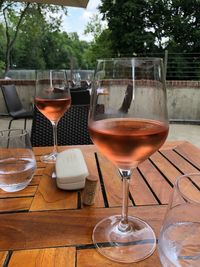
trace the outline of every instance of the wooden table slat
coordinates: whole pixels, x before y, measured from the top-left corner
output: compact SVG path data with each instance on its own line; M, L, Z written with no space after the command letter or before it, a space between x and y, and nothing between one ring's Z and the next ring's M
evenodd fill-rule
M37 188L37 186L29 186L31 185L28 186L24 189L20 191L9 193L11 192L6 192L0 189L0 199L5 198L23 197L30 197L35 195Z
M119 176L116 168L112 163L99 153L94 145L84 145L82 146L67 146L59 147L59 151L74 148L79 148L83 153L90 174L98 177L99 183L94 205L90 206L82 205L81 200L82 191L65 191L57 188L55 179L52 179L51 175L54 170L54 165L42 163L40 160L40 155L51 152L53 147L44 147L34 148L34 152L37 160L37 169L33 179L28 187L21 191L13 193L7 193L0 190L0 220L1 224L0 231L0 267L29 266L35 266L40 267L47 266L92 267L109 266L122 267L124 264L113 262L100 255L92 246L92 241L91 237L93 229L97 222L106 217L117 214L121 214L122 196L122 182ZM158 236L166 209L169 198L175 178L183 173L199 172L200 168L200 149L185 141L175 141L173 142L166 142L161 149L140 165L137 170L134 170L132 178L130 182L130 191L135 207L130 199L129 204L129 215L136 216L146 221L151 225L155 232L156 236ZM156 251L152 256L138 263L130 264L126 264L127 266L152 267L161 267ZM192 188L190 193L194 194L194 188ZM95 155L97 155L98 166L96 160ZM104 184L104 188L99 184Z
M134 201L135 205L153 205L158 204L157 200L156 199L152 193L149 188L140 174L137 169L135 169L130 180L130 192Z
M199 155L200 151L199 148L196 147L190 143L186 142L186 143L183 144L185 145L180 145L175 148L175 152L176 151L186 158L187 160L193 164L199 169L200 169L200 159Z
M101 171L104 183L104 187L105 189L109 207L112 207L121 206L122 202L122 182L117 170L117 168L112 164L103 156L99 153L98 154L98 160L101 167L102 165ZM129 201L129 205L132 205L131 201Z
M30 185L34 185L38 186L40 182L41 176L42 175L34 175L34 176L30 184Z
M34 197L22 197L18 198L14 198L0 199L0 212L5 212L22 211L28 211L31 205L33 198Z
M0 267L4 267L5 266L5 262L8 255L8 252L6 251L2 252L0 252Z
M47 165L47 163L41 162L40 157L41 156L36 156L36 160L37 168L40 168L41 169L46 167Z
M188 173L199 172L198 169L193 166L186 160L174 151L170 150L167 150L162 152L164 156L171 161L173 165L175 165L178 170L179 170L176 175L173 176L176 178L181 175L184 174ZM175 179L173 180L175 181Z
M172 158L166 158L163 156L167 156L169 153L169 151L173 153L175 153L171 150L164 150L163 149L162 154L158 153L159 152L153 154L150 158L157 167L162 173L173 185L176 178L177 177L181 175L181 173L174 165L173 166L169 160L172 160ZM178 164L179 160L177 157L177 162Z
M187 141L177 140L175 141L165 142L161 148L159 149L162 151L164 150L175 149L179 146L184 146Z
M157 251L154 252L152 256L148 258L143 261L137 263L133 263L127 264L129 263L123 264L125 263L119 263L112 261L111 261L108 259L99 254L95 249L89 249L85 250L78 250L77 253L77 266L86 267L100 267L104 266L109 267L125 267L123 266L130 267L161 267L160 261L159 260L157 256ZM95 262L95 266L94 264Z
M139 166L140 171L141 171L152 190L155 194L161 204L167 204L169 200L169 199L172 189L168 182L164 179L163 178L161 174L152 164L149 160L147 160L142 163Z
M75 248L64 248L60 247L62 248L53 248L43 249L27 250L15 251L12 256L9 262L9 267L14 267L18 266L23 267L57 267L74 267L75 265L75 259L76 253Z
M52 179L52 171L53 170L49 169L49 175L45 174L42 177L36 193L29 211L49 210L64 209L76 209L78 205L77 192L75 191L67 191L59 189L56 184L56 179Z
M42 175L45 169L46 168L37 168L35 172L35 175Z
M121 213L121 208L111 208L107 209L103 208L99 208L95 209L71 210L52 211L34 212L25 213L7 214L0 214L1 225L0 232L1 239L0 240L0 250L12 250L25 249L42 248L62 246L71 246L85 244L92 244L92 240L91 238L93 229L97 222L106 217L109 216ZM149 213L149 207L144 206L140 207L129 207L129 214L145 220L151 225L157 235L158 235L161 222L163 218L166 208L165 206L151 206L151 212ZM151 213L151 218L148 217Z

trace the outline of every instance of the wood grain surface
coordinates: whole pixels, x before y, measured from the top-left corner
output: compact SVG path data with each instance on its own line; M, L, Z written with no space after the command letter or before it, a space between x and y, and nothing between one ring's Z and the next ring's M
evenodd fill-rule
M119 267L125 265L108 260L99 254L92 243L91 235L95 224L104 217L116 214L120 214L122 198L122 182L114 165L109 162L106 158L97 151L94 145L87 146L73 146L82 150L90 174L98 177L98 185L94 205L90 206L82 205L82 190L68 191L57 189L56 180L51 177L54 170L54 165L42 163L39 158L43 154L51 152L51 147L34 148L37 162L37 170L29 186L23 190L15 193L6 193L0 189L0 267L25 267L33 266L40 267L65 266L72 267L112 266ZM200 150L188 142L178 141L167 143L158 151L134 170L130 184L129 214L143 219L151 225L158 237L169 198L176 178L182 174L200 171ZM147 259L138 263L129 264L125 266L152 267L161 267L156 250L153 255ZM59 147L59 151L73 148L71 147Z

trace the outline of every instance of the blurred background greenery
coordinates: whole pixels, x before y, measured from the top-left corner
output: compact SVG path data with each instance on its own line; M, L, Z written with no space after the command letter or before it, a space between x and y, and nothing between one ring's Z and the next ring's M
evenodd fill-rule
M64 17L67 16L67 8L60 6L22 2L4 1L0 0L0 69L3 76L11 69L94 69L98 58L126 56L152 56L165 57L168 50L167 59L168 64L167 79L182 79L200 80L200 0L102 0L99 9L99 14L94 15L90 20L85 29L85 34L92 34L93 38L90 42L80 40L77 33L68 33L62 30L61 25ZM108 23L102 23L103 20Z

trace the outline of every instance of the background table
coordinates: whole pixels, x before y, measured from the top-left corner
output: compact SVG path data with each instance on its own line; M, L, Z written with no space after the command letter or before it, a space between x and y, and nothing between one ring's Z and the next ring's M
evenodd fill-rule
M14 193L6 193L0 190L0 266L4 267L7 266L12 267L16 266L23 267L35 266L38 267L61 266L73 267L128 266L153 267L161 266L157 255L157 251L149 258L138 263L130 264L122 264L113 262L98 254L91 241L91 236L93 228L98 221L107 216L121 212L121 181L114 166L99 153L97 151L94 145L89 146L79 146L83 153L90 173L97 176L99 181L95 202L93 206L84 206L82 203L82 191L64 191L57 189L55 180L51 176L54 166L42 163L39 158L41 154L52 151L50 147L34 149L37 161L37 170L31 183L27 188L22 191ZM182 174L193 172L199 172L200 168L200 150L189 143L180 141L167 143L156 153L143 163L134 171L130 186L129 214L137 216L147 221L155 231L156 235L158 236L160 228L175 178ZM60 150L71 148L72 147L61 147Z

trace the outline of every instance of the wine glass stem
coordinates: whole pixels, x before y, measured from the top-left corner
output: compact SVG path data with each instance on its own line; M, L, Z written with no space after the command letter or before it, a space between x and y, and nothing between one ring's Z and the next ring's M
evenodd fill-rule
M131 171L129 171L119 170L120 174L122 178L123 184L123 192L122 209L121 220L119 224L118 229L123 232L126 232L131 230L131 228L128 221L128 208L129 190L129 184L131 173Z
M125 223L123 224L128 224L128 201L129 185L129 180L125 178L123 178L123 196L122 211L122 217L121 222Z
M54 154L57 154L57 126L58 122L56 122L52 121L51 124L52 122L53 130L53 142L54 146L53 151Z

